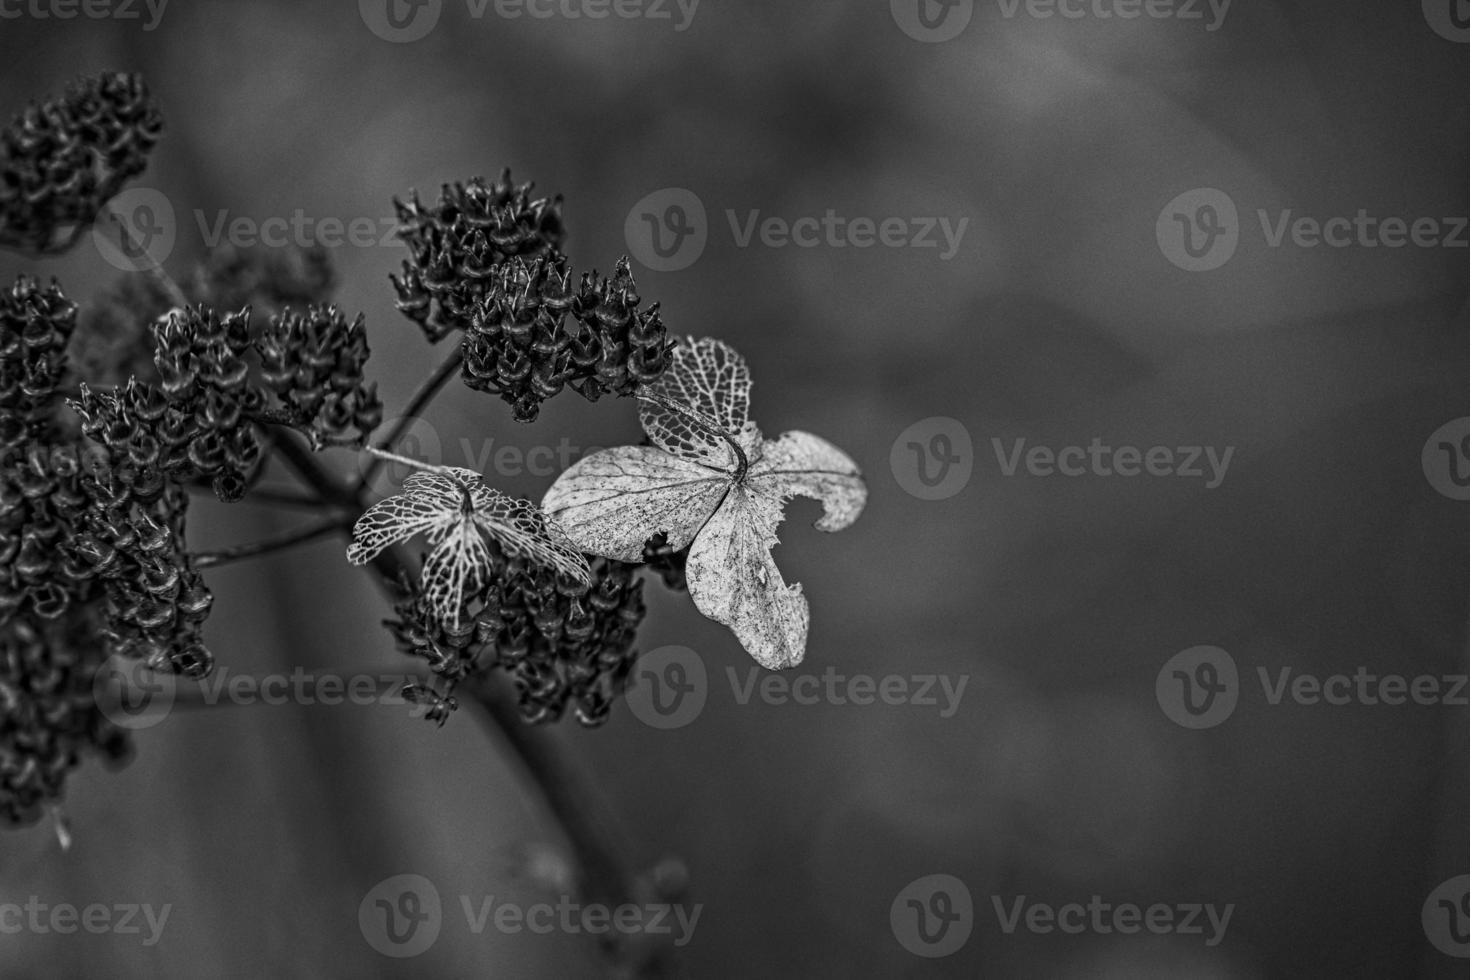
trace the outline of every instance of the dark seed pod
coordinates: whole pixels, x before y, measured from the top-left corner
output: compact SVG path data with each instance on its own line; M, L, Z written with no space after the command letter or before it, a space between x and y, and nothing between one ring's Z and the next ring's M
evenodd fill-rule
M394 199L399 223L397 234L409 248L409 259L404 263L402 278L391 278L398 294L398 309L421 326L429 340L435 343L453 331L468 329L472 312L493 284L500 265L514 258L530 259L560 248L564 237L560 199L533 198L531 183L513 184L508 169L493 184L477 177L467 182L443 186L438 203L430 208L414 193L407 202Z
M643 382L654 380L668 365L671 345L656 306L642 311L627 259L621 260L612 278L584 275L575 291L566 258L553 250L529 262L519 259L504 264L474 309L463 338L463 379L470 388L497 394L513 407L517 421L534 421L542 402L570 386L592 402L604 394L630 395Z
M58 254L77 240L76 230L93 222L102 207L131 179L143 172L162 131L162 119L140 75L112 73L80 79L63 95L26 108L0 135L0 245L40 254Z
M636 565L589 556L592 578L591 585L517 558L508 560L497 553L495 573L478 595L467 600L462 621L474 624L470 634L448 631L431 615L422 599L412 594L395 606L397 618L387 623L402 651L425 660L450 691L463 678L497 668L508 671L516 684L522 716L530 723L560 719L570 705L582 724L600 724L621 687L633 660L632 644L645 611Z

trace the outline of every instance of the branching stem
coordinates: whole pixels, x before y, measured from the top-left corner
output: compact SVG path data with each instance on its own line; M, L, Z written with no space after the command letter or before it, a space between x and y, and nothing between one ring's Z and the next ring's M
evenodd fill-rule
M462 346L456 344L450 354L440 365L419 387L411 397L403 412L385 437L368 450L378 449L391 454L373 453L378 457L368 464L358 484L359 490L365 490L385 464L389 460L406 461L403 457L391 455L392 449L417 419L419 415L460 368L463 360ZM423 464L412 463L417 467Z
M467 682L461 689L520 761L524 771L567 840L579 868L579 880L586 895L614 906L636 901L642 878L622 859L623 848L610 836L608 816L548 732L531 726L520 717L514 697L501 678L487 678ZM384 461L397 461L419 469L438 469L372 445L366 449L375 459L358 482L350 486L324 469L311 452L288 432L270 432L275 449L319 499L320 506L343 508L342 516L311 530L324 534L334 529L349 535L352 525L365 509L369 483ZM413 564L401 547L386 548L370 565L381 588L393 599L402 599L402 583ZM668 976L669 962L664 952L626 947L617 952L634 977ZM418 390L403 416L409 420L422 410L459 366L460 356L457 349ZM402 420L384 441L389 448L407 429ZM744 475L744 453L731 441Z
M331 516L269 538L213 552L199 553L194 556L194 567L201 569L210 568L253 557L260 557L284 550L293 546L310 542L342 530L344 526L343 517Z

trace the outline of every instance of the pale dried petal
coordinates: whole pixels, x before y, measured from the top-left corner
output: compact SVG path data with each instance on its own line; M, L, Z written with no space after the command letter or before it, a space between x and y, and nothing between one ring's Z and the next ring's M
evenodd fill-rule
M460 467L416 472L404 481L403 492L371 506L354 526L354 541L348 548L348 559L357 564L365 563L390 546L423 532L432 547L422 574L422 589L431 609L443 621L456 625L465 596L481 588L492 564L486 535L497 541L508 554L522 556L588 583L591 574L585 557L556 526L529 501L513 499L485 485L477 473Z
M760 457L752 463L746 479L747 485L761 494L776 494L784 501L797 494L817 500L823 504L824 514L814 525L821 531L834 532L850 526L862 512L867 498L867 490L857 464L841 450L820 437L802 431L791 431L764 445Z
M472 594L482 586L490 564L489 552L479 528L469 519L462 519L449 528L432 549L423 567L421 584L427 603L441 622L457 627L466 592Z
M671 454L719 468L732 469L732 451L722 434L748 444L748 418L751 381L749 369L743 357L723 342L713 338L682 338L672 352L671 364L657 380L639 388L641 424L653 443ZM657 401L678 405L684 411L672 411Z
M457 467L444 467L442 471L415 471L403 482L402 491L404 495L436 502L442 507L458 509L463 502L465 490L484 485L481 476L473 470Z
M434 501L399 494L380 501L368 508L355 524L353 530L354 542L347 548L347 559L354 564L366 564L385 549L402 542L420 533L427 533L451 525L457 518L457 511L446 511L443 505Z
M509 497L491 488L480 486L474 492L474 522L492 537L509 553L522 556L584 582L590 582L591 574L585 555L569 539L562 528L529 501Z
M804 657L809 624L809 608L799 585L786 585L770 553L777 541L774 530L781 517L779 499L752 492L748 487L737 486L696 537L689 554L686 570L689 593L699 611L708 617L729 627L749 654L766 669L782 669L798 665Z
M744 359L722 341L684 339L674 350L671 366L660 379L640 389L640 419L654 446L613 449L588 456L561 475L542 504L565 528L573 543L584 551L626 561L641 561L645 541L662 531L673 549L690 548L686 570L690 596L703 614L728 626L757 662L772 670L794 666L804 659L810 612L799 585L786 585L771 556L786 501L797 493L821 501L825 512L815 525L826 532L848 527L862 512L868 495L857 464L837 447L814 435L794 431L766 444L749 418L750 374ZM750 465L737 481L739 449Z
M547 493L541 505L580 551L629 562L642 562L644 542L659 532L667 533L670 546L678 550L688 545L715 509L731 483L730 475L652 447L620 447L587 455L561 474Z

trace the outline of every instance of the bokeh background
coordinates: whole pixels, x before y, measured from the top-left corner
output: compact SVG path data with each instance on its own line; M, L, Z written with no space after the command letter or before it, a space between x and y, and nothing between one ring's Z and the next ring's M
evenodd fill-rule
M389 218L392 196L509 167L565 200L573 262L607 272L630 247L624 223L636 202L665 187L690 189L708 210L708 247L688 268L634 273L674 331L724 337L752 363L755 416L767 433L806 428L846 448L864 467L872 497L860 522L837 536L812 531L817 504L793 502L776 557L812 599L813 624L805 672L969 678L957 713L917 705L739 704L725 676L751 663L730 634L651 582L641 649L680 643L698 652L711 676L708 705L690 725L660 732L619 707L602 730L554 730L638 867L677 855L704 911L679 961L687 977L1367 978L1465 975L1427 939L1420 910L1438 883L1470 870L1470 708L1267 703L1255 669L1440 676L1465 671L1470 505L1436 491L1420 462L1426 438L1470 409L1465 247L1269 247L1255 214L1447 216L1467 215L1470 47L1434 30L1436 4L1237 1L1223 18L1051 19L984 1L959 36L933 44L906 34L889 4L702 0L691 19L509 19L444 0L438 26L411 44L378 38L355 3L173 2L152 31L142 21L41 18L17 3L0 22L0 114L7 116L85 72L142 70L169 122L142 186L162 190L182 219L168 267L182 274L205 247L193 216ZM392 708L288 705L179 710L139 735L137 761L118 775L87 764L68 788L75 845L64 854L46 826L0 839L0 899L172 905L160 943L113 935L0 935L3 977L597 977L604 971L587 936L470 934L456 897L537 902L549 893L534 856L564 845L513 757L463 709L441 730ZM208 636L220 664L237 673L401 671L374 588L325 542L210 574L218 599ZM632 404L556 399L533 427L514 424L504 404L454 385L427 416L449 463L461 446L599 446L638 441ZM442 356L391 305L401 247L335 247L342 307L367 313L379 386L391 415ZM1226 480L1003 475L991 440L1085 446L1095 435L1114 445L1235 447ZM1028 901L1234 904L1226 936L1004 933L992 905ZM938 249L738 246L724 214L797 216L968 218L957 255ZM421 957L388 960L364 941L357 905L377 881L402 872L429 877L447 902L443 933ZM1154 681L1170 656L1202 643L1227 649L1241 669L1240 705L1224 725L1188 731L1161 711ZM1167 260L1154 231L1164 205L1194 187L1221 188L1240 207L1239 249L1221 269L1191 274ZM911 881L938 873L963 880L975 904L969 941L944 959L913 955L890 926L890 904ZM907 493L890 457L900 433L935 416L956 419L972 439L969 482L942 501ZM220 547L291 526L300 515L204 503L191 518L197 547ZM122 275L87 245L60 261L0 260L0 275L40 271L83 296ZM494 483L539 498L550 477L499 472Z

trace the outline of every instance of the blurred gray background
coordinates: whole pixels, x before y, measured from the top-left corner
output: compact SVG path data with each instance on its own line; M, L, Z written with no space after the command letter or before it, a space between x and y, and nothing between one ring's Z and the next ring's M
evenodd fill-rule
M172 2L159 19L54 19L17 4L0 23L0 116L101 69L144 71L169 125L141 186L162 190L181 218L168 268L182 275L205 246L194 216L388 218L392 196L510 167L545 193L564 193L573 263L606 272L633 246L623 232L633 205L665 187L691 190L707 210L708 246L676 271L633 270L674 332L724 337L752 363L754 416L769 436L796 427L824 435L861 462L872 494L860 522L836 536L812 531L817 504L793 502L776 557L813 605L806 674L968 676L961 706L738 703L725 673L752 663L728 632L652 582L641 649L679 643L697 651L711 675L708 705L687 727L659 732L619 707L602 730L555 729L641 866L679 855L704 912L679 958L689 977L1375 978L1464 975L1426 936L1420 909L1439 882L1470 871L1470 708L1268 703L1255 672L1463 674L1470 505L1436 491L1420 462L1426 438L1470 409L1465 247L1271 247L1255 215L1465 216L1470 45L1442 35L1418 3L1236 1L1225 17L1067 18L981 1L959 35L934 44L905 32L890 4L703 0L683 31L672 20L473 17L464 0L444 0L435 29L412 43L383 40L354 3ZM138 759L119 775L86 764L68 788L76 845L64 855L45 826L0 838L0 900L173 905L159 944L116 935L0 935L0 976L27 977L600 977L587 936L471 934L456 896L538 901L525 855L562 843L513 761L465 709L440 730L390 707L255 706L176 711L138 736ZM219 663L234 673L404 671L380 620L387 608L333 541L210 574L218 598L208 634ZM639 439L633 404L560 397L526 427L500 401L453 385L428 416L448 463L470 446L610 446ZM375 376L391 416L442 356L391 306L400 246L334 247L343 308L368 315ZM991 440L1034 444L1235 447L1225 480L1004 475ZM992 904L1028 901L1234 904L1226 936L1004 933ZM725 215L824 216L968 219L958 252L912 247L740 247ZM421 957L392 961L364 941L357 905L376 882L402 872L429 877L447 902L441 938ZM1224 725L1188 731L1160 709L1155 677L1174 653L1203 643L1227 649L1241 670L1240 704ZM1192 188L1220 188L1239 207L1238 251L1213 272L1179 269L1155 235L1165 205ZM953 874L974 898L973 934L946 958L914 956L890 927L890 905L909 882ZM958 420L972 440L969 482L941 501L907 493L891 450L904 431L938 416ZM300 515L202 501L190 518L196 548L221 547L294 525ZM81 297L122 275L86 245L58 262L0 259L0 274L51 273ZM492 471L504 490L539 497L551 477Z

